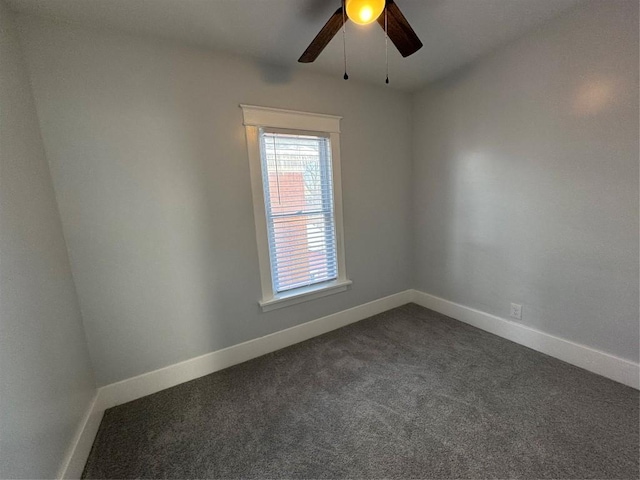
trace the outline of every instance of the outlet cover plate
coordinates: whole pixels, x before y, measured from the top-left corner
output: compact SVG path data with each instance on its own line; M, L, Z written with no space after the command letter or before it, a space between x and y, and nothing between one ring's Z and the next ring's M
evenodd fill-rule
M521 320L522 318L522 305L513 303L511 303L510 316L515 319Z

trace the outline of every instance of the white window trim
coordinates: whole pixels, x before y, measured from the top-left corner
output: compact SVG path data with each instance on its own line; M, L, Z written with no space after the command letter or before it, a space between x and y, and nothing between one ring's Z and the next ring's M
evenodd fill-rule
M254 213L262 292L262 299L258 302L264 312L345 291L352 282L347 279L344 246L340 152L340 116L310 113L248 105L240 105L243 112L243 123L245 127L250 168ZM338 267L338 279L292 290L277 294L273 291L268 241L266 213L262 177L261 157L259 147L259 127L278 128L330 134L333 182L334 213Z

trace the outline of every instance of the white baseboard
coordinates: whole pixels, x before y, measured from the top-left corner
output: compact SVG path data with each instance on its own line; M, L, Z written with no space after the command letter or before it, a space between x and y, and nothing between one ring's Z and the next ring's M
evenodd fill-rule
M412 297L412 290L407 290L380 299L252 340L194 358L128 379L102 387L98 391L98 407L102 410L131 401L162 390L209 374L306 340L410 302Z
M98 392L96 393L80 424L58 474L57 478L64 479L79 479L82 473L90 452L101 421L103 416L104 410L97 409Z
M412 299L415 303L481 329L592 372L640 390L640 365L606 353L511 321L428 294L414 290Z
M104 413L106 409L134 400L258 357L312 338L411 302L413 297L413 290L407 290L389 296L249 341L213 352L99 388L95 398L82 421L57 478L80 478Z
M576 343L538 331L529 327L415 290L407 290L377 300L252 340L213 352L150 372L99 388L96 396L82 422L59 474L59 478L79 478L82 472L100 424L104 411L109 408L137 399L298 343L411 302L415 303L528 347L637 389L640 388L640 365Z

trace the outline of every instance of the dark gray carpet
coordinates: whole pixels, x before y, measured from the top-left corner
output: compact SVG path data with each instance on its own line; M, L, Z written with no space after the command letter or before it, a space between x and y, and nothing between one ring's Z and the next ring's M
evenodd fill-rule
M639 478L639 392L418 306L409 304L331 333L205 377L111 409L106 412L84 473L85 478L550 478Z

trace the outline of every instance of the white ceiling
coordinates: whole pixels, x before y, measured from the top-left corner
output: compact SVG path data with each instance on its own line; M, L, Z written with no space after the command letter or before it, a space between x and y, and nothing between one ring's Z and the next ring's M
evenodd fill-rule
M13 10L101 28L111 28L133 33L156 36L223 51L251 56L261 62L342 76L343 72L342 37L338 34L313 64L298 64L297 59L337 7L341 5L341 0L6 0ZM411 91L468 63L547 21L584 0L395 0L425 45L420 51L404 60L390 43L389 54L391 86ZM362 27L349 22L347 30L347 51L350 77L383 85L385 73L384 33L377 24Z

